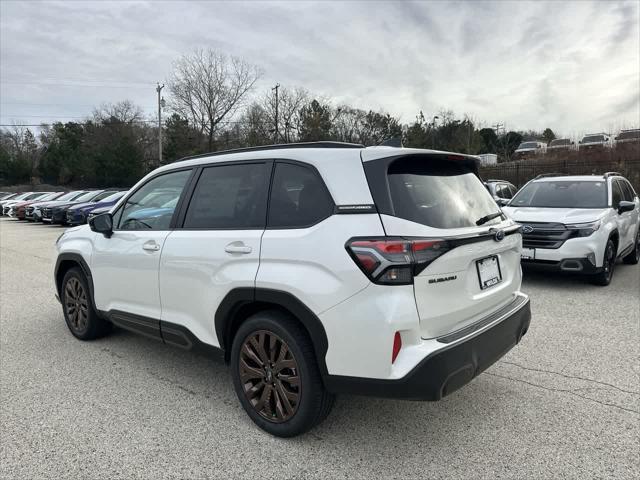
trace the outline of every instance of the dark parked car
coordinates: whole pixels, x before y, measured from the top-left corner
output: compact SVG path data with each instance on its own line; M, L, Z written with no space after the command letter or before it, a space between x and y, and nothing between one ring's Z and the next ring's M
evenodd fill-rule
M27 207L25 214L25 218L30 221L42 221L42 209L60 204L64 204L74 200L87 193L87 190L81 190L69 192L59 197L55 200L51 201L39 202L33 203Z
M82 204L95 203L109 196L116 192L113 190L93 190L79 197L73 201L49 207L43 209L43 221L46 222L63 225L67 223L67 218L66 211L72 206Z
M108 209L117 203L120 198L126 194L126 191L119 191L111 194L101 200L93 202L77 204L69 207L66 212L66 222L70 225L78 225L86 223L88 218L88 215L96 209L106 207Z
M485 186L492 196L496 202L500 205L504 205L514 196L517 191L517 189L514 185L507 181L494 179L490 179L485 182Z

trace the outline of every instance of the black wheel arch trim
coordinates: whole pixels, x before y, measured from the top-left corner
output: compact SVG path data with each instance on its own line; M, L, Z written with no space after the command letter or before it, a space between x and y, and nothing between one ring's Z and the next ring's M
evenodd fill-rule
M68 262L74 263L80 267L86 278L90 291L90 297L93 308L97 311L94 300L94 288L92 276L89 266L83 257L79 253L66 252L58 254L54 270L54 278L56 289L56 296L60 301L61 289L61 284L64 276L60 274L60 267ZM66 272L69 269L65 269Z
M319 369L324 379L328 374L325 358L328 348L328 341L325 329L317 316L299 299L290 293L276 289L241 287L230 291L221 302L215 314L215 329L220 346L225 353L225 361L228 362L231 349L232 335L240 324L236 319L238 314L242 312L242 308L255 304L262 310L270 305L281 308L289 312L300 321L309 334L315 353Z

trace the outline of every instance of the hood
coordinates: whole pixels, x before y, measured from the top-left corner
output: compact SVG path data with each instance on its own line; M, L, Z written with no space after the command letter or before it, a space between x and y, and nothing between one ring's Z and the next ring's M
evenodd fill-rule
M592 222L604 215L604 209L563 208L524 207L511 207L507 206L502 209L506 215L515 221L520 223L525 222L535 222L558 223L568 224Z
M110 207L115 205L116 201L110 201L108 202L97 202L85 203L71 207L70 209L75 209L85 211L93 211L100 208L106 207Z
M92 210L91 211L92 214L96 215L109 212L111 208L110 206L104 206L102 207L97 207Z
M513 152L515 153L528 153L537 151L537 148L524 148L522 149L518 149Z
M97 203L93 202L83 202L81 203L67 202L70 206L69 205L69 209L75 210L79 210L86 207L91 206L93 206Z

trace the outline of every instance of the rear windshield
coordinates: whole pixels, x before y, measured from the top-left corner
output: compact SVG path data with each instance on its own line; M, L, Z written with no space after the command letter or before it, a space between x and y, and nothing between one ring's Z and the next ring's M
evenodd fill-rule
M454 228L477 227L477 221L483 217L500 211L490 194L476 175L465 168L450 161L431 160L419 161L410 158L396 160L389 168L387 174L392 205L395 216L435 228L447 229ZM502 221L502 216L485 222L482 225L496 224Z
M601 142L605 141L605 140L604 136L600 135L596 135L594 136L587 136L583 138L582 142L584 143L588 143Z
M530 183L521 189L508 205L518 207L574 208L606 208L607 202L606 183L598 181L538 181Z
M518 149L524 149L537 148L537 142L524 142L519 145Z
M550 142L549 146L561 146L570 145L570 140L568 139L557 139Z

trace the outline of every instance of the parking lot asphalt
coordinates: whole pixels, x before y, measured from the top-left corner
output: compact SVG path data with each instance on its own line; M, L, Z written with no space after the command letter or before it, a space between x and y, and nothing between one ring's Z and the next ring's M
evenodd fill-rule
M53 244L63 228L21 223L6 218L0 219L0 477L10 479L69 478L444 478L637 478L640 471L640 267L618 264L610 287L595 287L580 278L526 271L523 290L532 297L532 326L518 347L461 390L437 403L408 402L349 396L339 397L331 415L322 425L301 437L286 440L272 437L255 427L237 401L226 366L217 361L120 330L96 342L79 342L68 332L52 284Z

